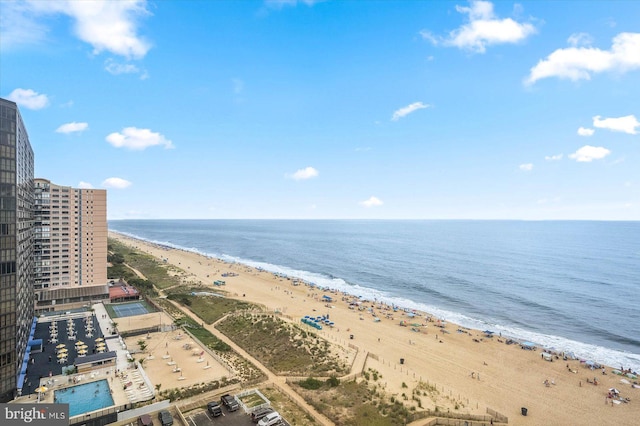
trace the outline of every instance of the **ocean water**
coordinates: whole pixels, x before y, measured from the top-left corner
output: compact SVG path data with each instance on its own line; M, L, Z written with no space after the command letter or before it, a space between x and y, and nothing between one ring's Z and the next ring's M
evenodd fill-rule
M122 220L109 222L109 229L142 239L284 274L372 300L376 299L402 307L421 310L466 327L491 330L515 338L534 342L541 346L575 354L584 359L640 371L640 222L560 221L393 221L337 220L298 221L293 220Z

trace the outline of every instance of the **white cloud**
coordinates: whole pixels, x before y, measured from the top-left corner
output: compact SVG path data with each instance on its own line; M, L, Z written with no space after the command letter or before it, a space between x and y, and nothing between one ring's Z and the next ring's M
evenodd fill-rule
M599 116L593 117L593 126L599 128L607 129L613 131L622 132L634 135L638 133L636 128L640 128L640 123L634 115L629 115L624 117L612 118L607 118L603 119Z
M570 36L567 41L570 45L575 47L580 46L590 46L593 42L593 38L587 33L582 32L580 33L575 33Z
M132 183L124 179L116 177L106 178L102 183L102 187L103 186L107 188L120 189L124 189L132 185Z
M487 1L471 1L470 7L456 6L456 10L460 13L468 15L469 22L450 32L446 38L438 39L426 30L421 32L422 37L437 45L441 43L447 46L451 46L472 51L478 53L484 53L487 46L491 45L520 42L537 31L533 24L518 22L510 18L498 19L494 13L493 4Z
M393 113L391 120L396 121L405 116L420 109L430 108L430 105L420 102L416 102L404 107L400 108Z
M31 89L15 88L7 97L7 99L11 100L20 106L29 109L36 110L41 109L49 105L49 100L47 95L38 93Z
M367 208L369 208L383 205L383 201L374 196L371 196L370 198L366 200L359 203L361 205Z
M78 188L83 189L92 189L94 188L92 184L87 182L81 181L80 181L78 185Z
M545 59L538 62L535 66L531 68L529 76L525 80L525 84L530 85L541 79L552 77L564 78L574 81L582 79L590 80L592 74L610 71L622 73L640 68L640 33L621 33L613 38L611 50L603 50L592 47L572 47L555 50Z
M594 134L595 130L590 128L579 127L578 131L577 129L577 134L581 136L588 137L592 136Z
M296 172L289 176L291 179L298 180L305 180L313 178L318 176L320 174L319 173L315 168L311 167L305 167L307 168L297 170Z
M603 147L597 147L586 145L579 149L574 153L569 155L569 158L576 160L578 162L592 162L590 161L601 159L609 155L611 151Z
M161 145L167 149L174 148L172 142L159 133L153 132L149 129L141 129L134 127L127 127L122 130L122 133L116 132L109 134L106 138L107 142L117 148L123 147L132 150L143 150L149 147Z
M436 45L440 44L441 40L428 30L422 30L418 33L422 36L422 38L430 42L434 45Z
M77 132L81 132L87 129L88 127L88 123L84 122L72 122L61 125L57 128L55 132L59 133L63 133L67 134Z
M40 15L65 15L73 19L73 30L76 36L81 40L92 45L95 55L104 51L129 58L143 58L150 48L150 44L137 34L138 30L138 21L141 17L151 15L146 8L146 0L113 1L107 0L80 1L70 0L51 0L45 1L29 0L22 3L20 8L22 19L41 29L36 23ZM18 23L7 23L9 34Z
M35 20L32 14L31 9L28 3L16 1L1 1L1 8L2 12L0 15L0 40L2 40L2 50L15 48L21 45L26 45L40 42L46 39L47 35L47 30L45 26Z
M550 161L558 161L562 159L563 158L563 154L556 154L558 155L545 156L545 160Z
M317 3L318 3L324 0L265 0L265 4L270 8L281 9L282 7L289 6L295 7L299 4L303 4L308 6L312 6Z
M527 163L525 164L521 164L519 167L520 170L525 171L532 171L534 166L532 163Z
M117 63L112 59L110 58L105 61L105 70L113 75L128 74L134 74L141 73L141 71L136 65L128 63Z

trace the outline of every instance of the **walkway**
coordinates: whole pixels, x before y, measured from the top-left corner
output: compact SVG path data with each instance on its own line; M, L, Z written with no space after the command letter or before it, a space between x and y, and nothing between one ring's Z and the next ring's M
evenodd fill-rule
M212 325L205 324L204 327L216 337L230 346L243 358L251 362L267 376L269 382L273 383L293 401L322 425L327 426L332 426L335 424L325 416L318 412L287 384L285 377L277 376L261 363L242 348L218 330ZM173 301L169 301L175 306L198 323L203 323L199 317L189 310L184 310L181 305Z
M184 309L179 303L166 299L182 312L190 317L197 323L203 324L205 328L216 337L230 346L243 358L251 362L267 376L269 382L273 383L277 387L301 408L308 413L319 423L324 426L332 426L335 424L325 416L318 412L287 384L285 377L277 376L261 363L242 348L218 330L212 325L204 324L201 319L189 309ZM356 370L361 372L367 357L365 353L360 366L360 362L356 363L358 356L354 362L354 367L359 366L360 370ZM127 264L124 264L142 279L147 279L141 272ZM156 288L160 296L164 296L164 292Z

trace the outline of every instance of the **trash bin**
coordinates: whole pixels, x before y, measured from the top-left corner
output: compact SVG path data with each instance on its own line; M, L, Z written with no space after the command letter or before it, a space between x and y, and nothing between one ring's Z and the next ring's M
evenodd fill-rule
M400 358L400 364L403 365L404 363L404 358Z
M527 416L528 409L526 407L522 407L521 409L521 413L523 416Z

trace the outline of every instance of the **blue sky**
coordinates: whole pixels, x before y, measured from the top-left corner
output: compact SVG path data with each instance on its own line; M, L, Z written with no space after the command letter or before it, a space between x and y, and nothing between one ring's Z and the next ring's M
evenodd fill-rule
M640 1L526 1L522 2L440 1L12 1L0 0L0 96L18 102L36 155L36 174L63 186L108 188L108 218L299 218L526 219L640 220Z

